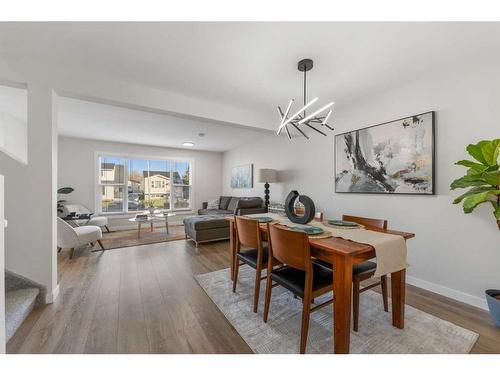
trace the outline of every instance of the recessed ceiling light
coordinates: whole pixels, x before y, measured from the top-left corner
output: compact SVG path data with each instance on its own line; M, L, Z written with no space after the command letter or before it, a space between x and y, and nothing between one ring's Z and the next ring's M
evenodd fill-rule
M194 144L193 142L183 142L182 145L185 146L191 147L195 145Z

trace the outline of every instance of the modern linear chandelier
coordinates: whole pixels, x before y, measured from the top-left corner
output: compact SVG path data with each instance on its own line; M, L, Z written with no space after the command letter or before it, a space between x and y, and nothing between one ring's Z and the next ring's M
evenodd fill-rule
M307 100L307 77L306 79L307 72L313 68L313 60L309 59L304 59L298 62L298 70L304 73L303 94L303 107L299 110L289 117L289 115L294 99L289 100L285 113L279 105L278 110L281 118L281 122L277 132L278 136L284 128L289 139L291 139L291 135L288 126L291 125L306 138L309 139L308 135L299 127L306 126L325 136L328 134L315 127L327 128L332 131L335 130L326 123L334 110L330 108L334 103L335 102L331 102L310 114L306 114L306 110L314 104L318 100L317 96L306 104ZM320 114L327 110L329 107L329 111L324 116Z

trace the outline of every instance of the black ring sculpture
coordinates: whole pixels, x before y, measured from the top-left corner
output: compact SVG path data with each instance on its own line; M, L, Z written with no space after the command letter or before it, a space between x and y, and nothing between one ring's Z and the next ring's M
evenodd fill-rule
M307 196L303 195L299 195L298 191L293 190L289 194L286 199L285 204L285 211L288 218L293 222L299 224L306 224L313 220L315 215L315 206L313 201ZM295 214L294 209L294 203L297 198L304 206L305 212L303 216L299 216Z

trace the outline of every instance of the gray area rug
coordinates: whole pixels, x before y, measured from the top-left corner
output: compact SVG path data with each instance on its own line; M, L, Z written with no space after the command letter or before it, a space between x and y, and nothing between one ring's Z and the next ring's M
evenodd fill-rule
M273 288L268 323L264 323L262 319L266 280L262 281L258 313L252 313L255 270L247 266L240 267L236 294L232 292L232 285L228 269L195 276L196 280L208 295L255 353L298 353L299 349L302 303L300 299L295 299L291 293L281 287ZM381 295L372 291L367 291L360 296L360 310L359 333L351 332L350 352L355 353L469 353L479 336L478 334L406 305L405 327L402 331L392 326L391 313L384 312ZM330 305L311 314L308 338L307 353L332 353L332 306ZM325 301L332 296L326 295L316 299L315 304Z

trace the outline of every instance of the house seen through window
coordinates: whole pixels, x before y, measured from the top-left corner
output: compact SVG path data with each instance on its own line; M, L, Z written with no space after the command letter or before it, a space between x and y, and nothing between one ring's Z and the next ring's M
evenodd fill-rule
M191 162L186 160L157 160L135 159L114 156L100 155L99 160L99 193L97 199L97 206L103 213L141 211L153 207L159 209L176 210L191 209L191 179L192 169Z

